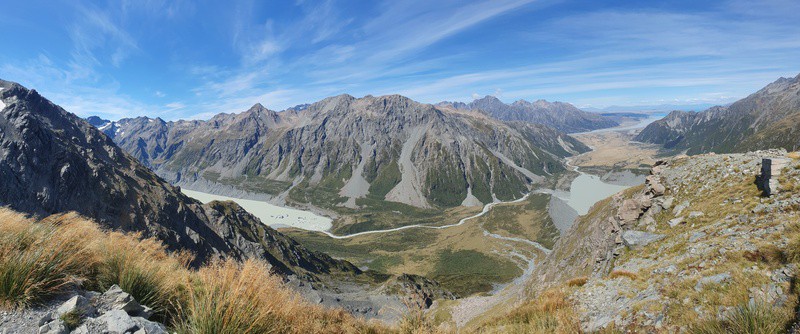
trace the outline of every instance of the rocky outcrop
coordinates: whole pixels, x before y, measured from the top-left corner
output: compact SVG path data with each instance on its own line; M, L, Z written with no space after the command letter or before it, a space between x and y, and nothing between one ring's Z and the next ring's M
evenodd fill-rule
M580 217L562 236L556 243L551 253L536 270L534 276L539 278L533 285L536 290L542 290L570 279L583 276L602 277L610 272L614 260L625 247L639 247L660 240L663 236L652 232L656 226L653 217L669 205L669 200L664 198L665 189L660 174L665 162L658 162L646 179L645 185L633 188L596 204L587 215ZM645 227L645 231L637 230Z
M537 124L506 124L479 113L434 107L397 95L357 98L341 94L304 107L275 112L258 104L241 114L220 114L207 121L185 121L169 122L141 117L114 122L114 130L105 132L124 149L172 183L196 190L231 193L241 191L268 195L301 205L308 203L327 209L337 209L342 206L357 209L366 201L394 201L422 208L446 208L468 203L474 205L489 203L495 199L507 200L519 198L546 175L566 169L560 158L589 150L586 146L572 138L549 127Z
M451 292L442 288L438 282L418 275L402 274L396 278L394 284L407 295L416 296L423 305L426 308L430 307L435 300L453 300L457 298L457 296Z
M534 102L519 100L511 104L506 104L493 96L487 96L469 103L455 102L442 102L437 106L449 107L457 109L478 110L498 119L506 121L519 121L550 126L564 132L568 133L589 131L597 129L613 127L619 125L613 118L583 111L568 103L560 102L550 102L543 100L538 100Z
M563 286L577 313L583 331L592 332L610 328L633 332L679 332L687 329L686 325L725 319L744 307L758 307L792 313L797 297L790 293L797 274L797 260L785 255L795 254L800 203L796 185L800 178L797 162L781 149L728 155L708 154L667 160L656 164L644 187L630 189L600 203L578 221L556 244L553 250L537 269L531 284L534 291ZM763 198L754 183L765 157L791 161L776 178L787 185L784 191Z
M742 152L776 148L783 148L790 151L800 149L800 75L793 78L781 78L755 93L728 106L717 106L698 113L690 112L674 111L664 118L649 125L638 134L635 140L663 145L666 149L685 150L689 155L711 152L721 153Z
M204 205L182 194L180 190L160 178L118 147L106 135L76 116L67 112L38 94L15 83L0 81L0 100L6 105L0 112L0 204L21 212L39 216L68 211L75 211L96 221L104 227L122 231L141 232L144 236L159 238L171 250L184 249L196 254L195 265L217 258L226 257L238 259L255 258L267 260L277 272L287 275L296 274L309 278L334 272L359 273L358 269L346 262L335 260L323 254L309 251L287 237L265 225L234 203L212 203Z
M153 313L149 307L140 304L129 294L125 292L118 286L114 285L109 290L102 294L90 291L75 295L61 305L53 312L47 314L39 320L39 334L69 334L115 333L122 334L128 333L145 334L168 334L166 327L162 324L148 320Z

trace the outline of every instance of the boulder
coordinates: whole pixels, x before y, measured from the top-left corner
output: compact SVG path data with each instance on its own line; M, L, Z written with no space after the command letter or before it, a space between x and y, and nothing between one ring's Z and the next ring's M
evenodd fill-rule
M665 186L661 184L660 177L656 175L647 176L645 181L647 192L651 194L655 197L663 196L666 191Z
M694 289L699 292L703 289L704 286L712 284L721 284L730 281L731 277L730 273L722 273L714 275L705 277L699 279Z
M624 225L635 222L645 210L651 206L652 202L651 198L642 196L631 199L627 199L623 201L619 209L618 214L619 219L621 224Z
M167 334L166 328L162 325L158 323L150 321L141 317L132 317L122 310L111 310L96 318L87 319L84 323L73 332L73 334L108 333L116 333L125 334L129 333L138 334Z
M690 204L690 202L689 201L685 201L673 208L673 213L676 215L678 215L682 213Z
M115 310L121 310L133 316L139 316L147 318L152 314L152 311L141 305L129 294L125 292L117 285L114 285L99 297L99 307L102 311Z
M133 334L168 334L166 329L162 324L155 322L150 321L141 317L132 317L133 321L136 323L139 330Z
M653 242L661 239L665 237L664 235L640 231L631 230L627 230L622 233L622 239L625 244L629 247L633 248L634 247L643 246Z
M661 207L666 210L670 209L672 206L674 201L674 197L670 196L665 196L667 197L663 197L660 203Z
M95 312L95 310L88 299L80 295L76 295L68 300L56 309L54 318L58 318L65 314L72 312L76 312L81 315L89 315Z
M64 321L59 319L47 323L41 326L38 331L39 334L69 334L70 332Z
M105 323L106 327L109 332L124 333L136 330L137 326L133 320L125 311L121 310L112 310L95 319L95 322Z
M677 217L668 221L668 225L671 227L674 227L680 224L685 223L685 218L683 217Z

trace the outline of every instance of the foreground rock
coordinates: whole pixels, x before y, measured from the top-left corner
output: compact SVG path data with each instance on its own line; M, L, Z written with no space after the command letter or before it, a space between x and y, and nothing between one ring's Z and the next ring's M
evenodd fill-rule
M152 314L152 309L140 304L129 294L124 292L119 286L115 285L103 294L88 292L74 296L62 304L53 312L47 314L39 320L39 334L92 334L99 333L122 334L132 333L137 334L168 334L164 325L148 320ZM70 326L75 328L70 330Z

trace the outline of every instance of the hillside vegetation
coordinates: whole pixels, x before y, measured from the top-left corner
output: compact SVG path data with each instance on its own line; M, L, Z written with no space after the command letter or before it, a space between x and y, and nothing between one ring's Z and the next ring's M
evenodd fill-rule
M191 255L186 253L168 253L160 242L134 234L103 231L94 223L74 213L58 214L39 220L30 219L21 214L5 208L0 208L0 309L22 309L47 304L55 297L84 289L104 291L115 284L144 304L155 309L155 316L177 332L184 333L373 333L396 330L360 320L340 309L330 309L308 303L282 283L280 278L269 273L269 264L252 259L241 263L230 260L213 262L196 269L188 269Z

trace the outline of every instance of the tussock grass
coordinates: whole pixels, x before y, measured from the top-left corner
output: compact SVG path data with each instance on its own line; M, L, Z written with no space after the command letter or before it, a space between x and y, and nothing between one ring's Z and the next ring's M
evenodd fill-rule
M636 280L639 278L638 274L625 270L613 270L609 275L609 277L613 279L616 278L628 278L631 280Z
M584 285L588 282L588 277L584 276L579 277L573 278L565 282L565 285L569 287L580 287Z
M581 333L579 319L572 305L567 299L567 293L561 289L551 289L543 292L536 298L514 309L506 315L490 320L477 328L474 332L479 333L529 333L534 334L543 333L568 334Z
M690 332L698 334L776 334L785 332L785 327L791 316L786 314L777 308L758 303L752 304L748 303L737 307L733 312L717 319L702 322L692 327Z
M233 261L226 261L213 264L199 270L195 278L188 286L188 301L185 307L182 327L186 332L197 333L285 333L292 322L284 316L297 312L294 308L298 303L295 296L287 289L283 287L279 279L270 275L268 267L255 261L247 261L241 265Z
M327 308L308 303L283 284L280 279L270 274L267 264L253 259L242 264L231 261L217 262L196 270L189 270L186 265L192 257L184 253L168 253L160 242L140 236L100 230L96 224L74 213L54 215L37 222L5 208L0 208L0 308L20 308L47 301L52 296L67 292L81 285L87 288L103 290L116 283L143 304L156 308L161 321L181 332L196 333L380 333L394 330L355 318L344 310ZM75 315L69 315L65 321L74 319Z
M142 239L137 235L129 235L113 232L95 242L96 252L104 254L98 261L98 266L94 282L99 290L104 291L116 284L124 291L129 293L139 302L152 308L161 317L167 317L175 314L175 307L181 302L184 276L188 275L187 265L191 259L191 255L184 253L178 253L168 256L163 245L154 239Z
M87 229L88 223L72 219L68 219L55 223L37 223L11 211L0 208L0 306L9 308L30 306L58 294L72 286L81 282L91 274L96 260L89 248L91 233Z
M79 323L80 325L81 318L83 315L82 313L76 310L72 310L74 311L67 312L60 316L60 319L64 322L68 329L72 330L78 327Z
M444 326L437 326L432 316L425 313L425 304L422 296L417 294L412 294L409 298L402 300L406 310L398 326L399 333L404 334L442 334L455 333L454 329Z

